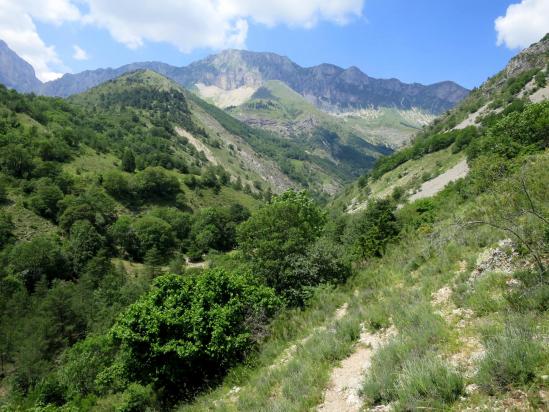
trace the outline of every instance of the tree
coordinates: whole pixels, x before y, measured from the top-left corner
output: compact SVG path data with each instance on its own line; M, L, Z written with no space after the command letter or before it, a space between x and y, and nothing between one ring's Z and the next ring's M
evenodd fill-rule
M89 220L100 233L104 233L109 225L113 223L116 218L115 205L113 199L108 196L100 189L96 187L92 187L79 196L67 196L59 203L63 211L59 219L59 224L67 233L74 223L79 220Z
M147 252L154 248L160 256L166 257L175 245L175 239L171 225L159 218L149 215L143 215L135 220L132 224L131 227L137 238L139 246L139 258L143 259L146 256Z
M34 168L34 164L32 156L27 148L20 144L8 144L2 148L2 152L0 155L0 169L10 175L19 178L23 178L29 176Z
M287 285L282 287L286 298L291 304L298 305L304 304L306 299L310 294L309 289L323 283L331 283L335 284L343 282L351 275L351 267L349 262L345 261L345 252L343 247L325 238L321 238L309 246L305 255L297 257L292 263L290 273L285 280ZM296 289L296 285L301 286Z
M9 256L9 269L12 273L21 277L29 290L33 290L35 283L43 277L48 281L58 278L62 278L66 277L66 270L58 241L50 237L42 236L33 239L27 242L17 243L13 248Z
M0 249L2 248L14 239L13 233L14 225L10 215L1 210L0 215Z
M30 209L41 216L50 219L56 219L59 209L58 202L63 199L64 195L60 188L49 178L42 178L37 181L34 192L29 198L28 204Z
M251 276L233 273L218 269L207 271L197 277L183 277L175 275L164 275L155 279L153 289L129 308L119 319L112 329L112 335L122 352L123 369L128 371L130 379L145 384L152 383L173 396L182 391L191 391L202 384L207 376L216 375L240 359L254 344L253 330L257 328L257 323L263 323L273 315L279 303L271 288L256 284Z
M231 249L235 246L235 225L230 219L227 209L210 208L206 208L199 211L195 216L194 222L192 227L191 236L193 255L200 255L207 252L210 248L221 251L227 251Z
M133 258L139 258L140 254L139 246L139 242L132 226L134 219L128 215L123 215L118 218L109 229L108 234L113 241L115 246L117 246L123 251Z
M135 171L136 165L135 157L132 150L127 148L124 152L121 160L121 164L122 170L129 173L133 173Z
M169 173L162 167L147 167L146 169L138 173L136 177L136 187L142 199L153 199L157 198L166 199L174 198L180 191L180 184L176 177Z
M129 200L133 197L134 194L132 181L123 173L117 170L113 170L108 172L103 175L103 182L102 184L106 191L112 196L118 199Z
M78 273L82 270L87 262L96 255L99 250L104 246L105 239L102 237L88 220L79 220L74 223L71 228L67 245L67 251L72 265L75 272Z
M351 245L355 254L364 259L372 257L380 257L385 249L386 245L398 235L400 229L396 218L394 214L395 206L391 201L384 199L379 199L371 202L368 206L366 210L354 218L348 226L346 236L346 242Z
M267 284L272 287L279 293L284 293L288 287L300 289L300 281L292 276L292 262L300 256L304 256L309 246L320 236L326 221L325 213L303 192L297 192L290 190L278 196L274 197L271 203L255 212L249 219L238 227L237 236L238 244L244 255L252 265L255 273L264 278Z

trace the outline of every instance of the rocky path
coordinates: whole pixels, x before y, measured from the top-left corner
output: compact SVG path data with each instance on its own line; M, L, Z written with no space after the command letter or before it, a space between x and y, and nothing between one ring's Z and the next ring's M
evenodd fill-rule
M389 338L395 334L395 329L392 327L381 332L376 333L362 332L355 351L350 356L343 360L339 366L333 370L330 379L329 385L324 395L324 402L316 409L320 412L358 412L362 404L359 393L365 374L370 366L372 357L376 350L386 342Z

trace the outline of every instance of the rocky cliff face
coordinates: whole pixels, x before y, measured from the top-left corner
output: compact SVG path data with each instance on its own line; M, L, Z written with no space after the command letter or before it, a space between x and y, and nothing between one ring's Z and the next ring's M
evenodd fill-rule
M41 87L41 82L36 78L34 70L32 66L12 51L4 41L0 40L0 84L4 84L7 87L15 89L20 92L29 92L36 91Z
M408 109L415 107L434 113L440 113L452 107L467 95L468 90L450 81L435 84L427 86L415 83L407 84L395 79L376 79L368 76L355 67L344 69L334 65L326 64L305 68L296 64L286 57L270 53L261 53L238 50L227 50L177 70L174 78L179 82L188 86L198 83L213 85L228 90L244 86L258 86L269 80L278 80L283 82L317 106L326 110L336 111L369 107L393 107L401 109Z

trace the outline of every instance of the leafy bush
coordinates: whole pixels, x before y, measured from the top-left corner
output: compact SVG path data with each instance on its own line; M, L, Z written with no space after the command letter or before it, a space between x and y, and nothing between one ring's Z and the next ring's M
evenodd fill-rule
M279 303L271 289L255 283L250 276L226 272L219 269L208 271L197 277L182 277L174 275L166 275L156 278L152 290L129 308L119 319L112 330L113 339L119 344L127 362L124 367L131 379L144 384L152 383L156 386L165 388L173 396L201 385L206 376L215 376L238 360L253 347L254 340L253 331L259 324L267 321L277 308Z
M0 215L0 249L2 248L14 239L13 233L14 227L13 222L10 215L1 210Z
M297 257L292 264L288 275L284 280L287 284L286 288L282 283L280 287L284 290L283 294L291 304L299 305L304 304L308 297L310 297L310 289L322 283L331 283L335 284L343 282L351 275L351 265L344 259L345 253L343 246L337 244L324 238L321 238L314 243L310 245L304 256Z
M41 216L50 219L56 219L59 209L58 202L63 199L64 195L60 188L49 178L42 178L37 181L35 185L35 189L33 193L29 198L27 203L28 203L29 208Z
M171 252L175 245L175 239L172 226L162 219L147 214L139 217L132 222L131 228L136 237L138 245L138 258L143 259L149 250L156 249L161 257L165 257Z
M62 212L59 219L59 224L61 228L68 232L74 223L79 220L88 220L97 229L99 233L104 233L109 225L113 223L116 217L114 200L99 189L95 187L91 187L79 196L70 195L65 197L59 204L61 207Z
M105 243L104 237L100 235L90 222L87 220L81 220L75 222L71 227L67 244L67 254L74 270L77 274L83 269L87 262L97 254L101 250Z
M469 147L468 152L469 159L473 159L477 157L491 153L504 158L510 159L524 153L541 150L549 146L549 102L547 101L541 103L528 105L522 112L514 112L504 117L491 126L483 137L475 140Z

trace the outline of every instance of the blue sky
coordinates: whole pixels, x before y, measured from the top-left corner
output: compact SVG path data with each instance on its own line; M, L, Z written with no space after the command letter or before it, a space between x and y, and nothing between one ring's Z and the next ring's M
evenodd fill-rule
M26 10L19 0L0 0L0 4L5 3L20 25L36 36L36 44L30 45L16 38L4 38L14 50L31 62L42 78L51 78L68 71L75 72L102 67L115 67L135 61L156 60L182 66L225 47L245 48L256 51L270 51L286 55L302 66L310 66L325 62L345 67L356 66L371 76L384 78L395 77L406 82L432 83L444 80L453 80L469 88L476 86L502 68L520 49L549 31L549 0L298 0L272 0L268 3L249 0L186 0L176 7L173 1L137 2L126 0L57 0L25 1L36 5ZM0 10L0 38L14 36L12 32L2 30L2 14ZM496 30L495 21L499 17L500 21Z

